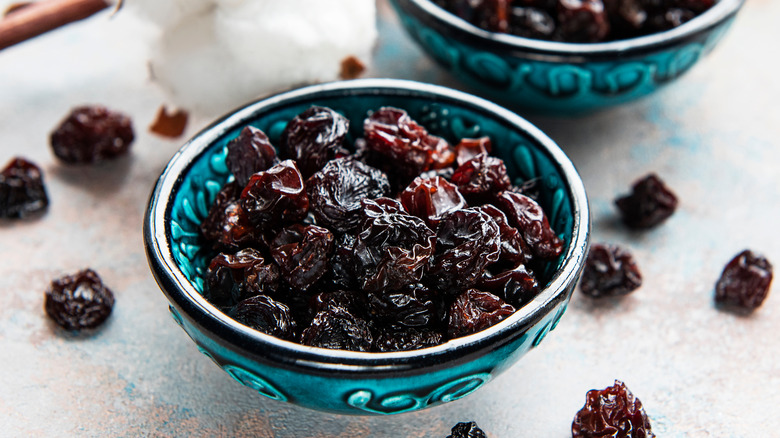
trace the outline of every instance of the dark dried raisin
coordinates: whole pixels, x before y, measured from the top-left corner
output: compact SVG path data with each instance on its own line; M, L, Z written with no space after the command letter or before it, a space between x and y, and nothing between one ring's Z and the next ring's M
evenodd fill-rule
M240 201L242 207L251 223L265 230L302 220L308 213L309 203L304 184L303 178L296 165L292 160L286 160L264 171L259 172L253 175L241 194Z
M134 138L130 117L102 106L101 105L76 107L51 134L50 141L54 155L64 162L69 164L92 163L107 159L111 159L127 153Z
M430 347L441 344L444 340L442 333L433 330L412 328L404 328L386 327L379 330L375 342L375 350L381 352L402 351L415 350Z
M615 245L593 244L587 257L580 282L580 287L583 293L594 298L608 296L619 296L628 294L640 287L642 283L642 276L632 256L627 250Z
M296 224L282 230L271 243L271 254L280 268L282 276L293 288L300 290L306 290L324 275L330 267L329 261L331 253L333 252L334 238L333 234L325 228L313 225L305 226L300 224Z
M206 287L204 291L204 297L217 306L228 307L233 305L240 301L258 294L273 294L279 288L279 269L275 264L266 262L261 253L257 249L247 248L232 254L219 254L210 262L206 276Z
M43 181L42 171L35 164L23 158L17 157L9 162L0 174L0 218L21 218L42 212L48 207L49 202Z
M615 384L602 390L591 390L587 392L585 406L575 415L572 425L572 438L580 438L614 437L623 438L654 438L650 423L640 400L633 395L623 382L615 380Z
M315 316L310 326L304 330L301 336L301 344L330 349L338 349L354 351L370 351L373 343L373 335L367 322L363 319L354 315L340 307L330 307Z
M340 114L329 108L313 106L291 120L282 133L281 144L287 157L296 160L302 174L307 178L322 168L329 160L340 157L347 156L350 152L344 148L344 141L349 130L349 120Z
M449 310L448 335L452 338L469 335L485 329L499 322L514 313L515 308L491 293L479 291L475 289L469 289L458 296L451 306Z
M490 292L500 297L510 304L519 308L528 303L539 293L539 285L533 274L525 265L521 264L513 268L496 274L486 271L477 284L480 290Z
M452 183L456 185L461 193L464 195L471 205L476 205L491 202L497 194L508 188L511 184L504 162L501 159L484 154L480 154L458 167L455 171L451 178Z
M457 166L459 166L481 154L489 154L492 148L492 144L489 137L482 137L480 138L464 138L455 146L454 151L456 157L455 162Z
M563 39L568 42L581 43L590 43L603 41L609 32L610 26L604 5L603 0L558 0L557 16L559 25L557 29Z
M649 228L660 224L673 214L678 204L677 197L656 174L649 174L633 184L631 194L615 199L615 203L619 210L626 225L633 228Z
M72 275L54 279L45 294L45 311L57 324L67 330L78 330L95 328L99 326L110 316L114 303L114 296L111 290L105 286L97 273L89 268Z
M430 227L435 228L442 216L452 211L461 209L466 207L466 202L456 186L439 176L428 179L417 177L400 195L400 200L404 208L411 214L425 220Z
M718 304L752 311L761 305L768 295L773 275L773 268L770 262L763 256L748 250L744 250L732 259L725 267L716 285L715 292L715 300Z
M510 221L522 235L523 239L534 255L546 260L550 260L560 256L563 250L563 241L554 233L542 208L536 201L525 195L509 191L505 191L498 196L498 205L507 216Z
M276 151L265 133L259 129L251 126L245 126L237 137L228 143L227 148L226 164L234 176L236 181L240 187L244 187L248 182L252 175L258 172L266 170L278 163Z
M414 284L399 290L388 292L374 292L367 294L368 309L372 320L382 325L396 325L406 327L431 327L440 325L445 315L446 309L443 308L443 301L438 293L420 284Z
M260 245L263 241L262 232L250 224L240 204L239 197L241 189L235 181L225 185L218 193L214 202L207 216L202 222L200 228L203 235L212 245L215 250L232 252L250 246Z
M455 425L451 430L451 435L449 435L445 438L487 438L486 434L480 429L476 423L477 422L461 422Z
M259 331L282 339L291 340L295 337L295 321L292 319L290 310L288 306L265 295L256 295L240 302L230 311L230 316L242 324Z

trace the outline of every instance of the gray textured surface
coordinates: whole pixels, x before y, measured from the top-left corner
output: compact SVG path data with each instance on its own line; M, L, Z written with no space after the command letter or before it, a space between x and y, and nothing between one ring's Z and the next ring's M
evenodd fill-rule
M164 95L147 81L142 28L129 17L97 18L0 52L0 160L4 163L16 154L28 157L43 167L52 203L47 215L29 222L0 222L0 436L133 436L137 435L299 437L444 437L455 422L475 419L491 437L568 437L572 416L582 406L587 389L607 387L616 378L623 379L645 405L658 437L774 437L780 410L780 301L775 286L764 306L748 318L714 309L712 287L726 261L745 247L756 249L780 266L780 175L780 116L779 62L766 51L780 38L780 2L750 0L719 48L680 81L639 102L578 119L531 118L569 153L581 173L590 197L594 221L593 241L620 243L633 251L646 277L643 287L625 299L594 302L576 294L559 327L536 349L489 385L461 401L419 412L386 418L333 416L265 399L235 382L200 353L169 317L166 302L148 270L141 240L142 218L151 186L180 141L161 140L145 131ZM131 114L138 136L131 157L89 169L59 166L48 150L47 135L73 105L98 101ZM89 266L95 268L117 295L117 306L107 325L90 337L72 337L57 331L42 312L43 293L51 278ZM640 175L657 171L681 197L681 208L666 224L649 232L631 233L618 223L611 200ZM421 56L380 1L380 40L372 75L419 79L453 85L449 78ZM192 122L186 135L192 135L209 120L201 118Z

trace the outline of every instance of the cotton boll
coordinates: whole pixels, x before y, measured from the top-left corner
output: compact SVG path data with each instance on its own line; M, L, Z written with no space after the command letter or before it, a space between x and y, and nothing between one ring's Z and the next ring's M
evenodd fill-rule
M235 58L253 64L258 74L256 90L276 91L298 84L338 79L341 61L348 56L354 56L368 63L376 35L376 18L375 2L367 0L284 0L217 0L215 36L223 45L228 46Z
M163 28L169 28L174 26L188 17L198 15L215 8L215 0L129 0L124 2L128 9Z
M237 63L230 51L214 37L214 16L208 12L195 15L164 31L158 43L154 49L150 63L153 79L169 92L173 101L182 108L207 114L216 114L224 112L251 99L252 95L245 91L252 88L253 77L251 73L236 67Z

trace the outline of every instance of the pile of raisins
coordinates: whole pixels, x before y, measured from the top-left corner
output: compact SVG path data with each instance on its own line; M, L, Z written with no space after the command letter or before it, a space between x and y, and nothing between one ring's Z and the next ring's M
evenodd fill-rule
M205 246L216 253L205 272L204 297L240 323L276 337L317 347L358 351L393 351L423 348L480 331L506 318L537 295L540 288L535 272L562 254L564 244L550 226L542 208L521 186L513 185L502 160L490 155L490 138L465 139L454 145L431 134L401 109L386 107L374 111L363 121L363 137L348 142L350 120L330 108L313 106L289 121L276 148L262 131L248 125L228 144L226 162L234 177L222 188L201 226Z
M507 33L527 38L577 43L592 43L626 39L668 30L683 24L712 7L716 0L431 0L436 4L457 16L479 27L492 32Z

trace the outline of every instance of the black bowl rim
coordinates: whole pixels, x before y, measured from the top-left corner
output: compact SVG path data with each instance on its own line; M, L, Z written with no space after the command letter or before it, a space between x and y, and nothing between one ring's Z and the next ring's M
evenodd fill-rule
M516 114L484 99L444 87L412 81L391 79L357 79L310 86L282 93L255 101L229 114L205 128L182 146L171 159L159 178L151 194L144 222L144 240L150 267L162 291L189 318L224 341L260 357L293 367L304 367L320 371L381 373L386 370L418 369L452 360L454 351L459 358L484 352L486 348L497 348L540 320L563 300L581 271L588 248L590 221L588 202L584 186L573 164L556 143L532 124ZM311 347L276 338L237 323L203 298L188 281L175 262L167 230L172 206L172 196L184 181L180 177L209 146L234 127L244 125L257 114L283 106L332 95L353 95L421 96L436 101L457 103L494 117L514 126L536 140L550 155L561 172L574 208L573 233L563 264L557 271L546 288L530 303L499 323L481 332L452 340L440 345L419 350L395 352L357 352Z
M676 28L639 37L599 43L568 43L526 38L509 34L491 32L480 28L443 9L429 0L392 0L411 4L421 14L418 16L436 20L439 25L449 29L454 37L477 40L473 44L483 49L497 53L506 52L542 60L550 60L554 58L563 58L568 62L582 62L615 58L633 54L637 55L675 46L719 25L738 12L746 0L720 0L712 7L700 15Z

